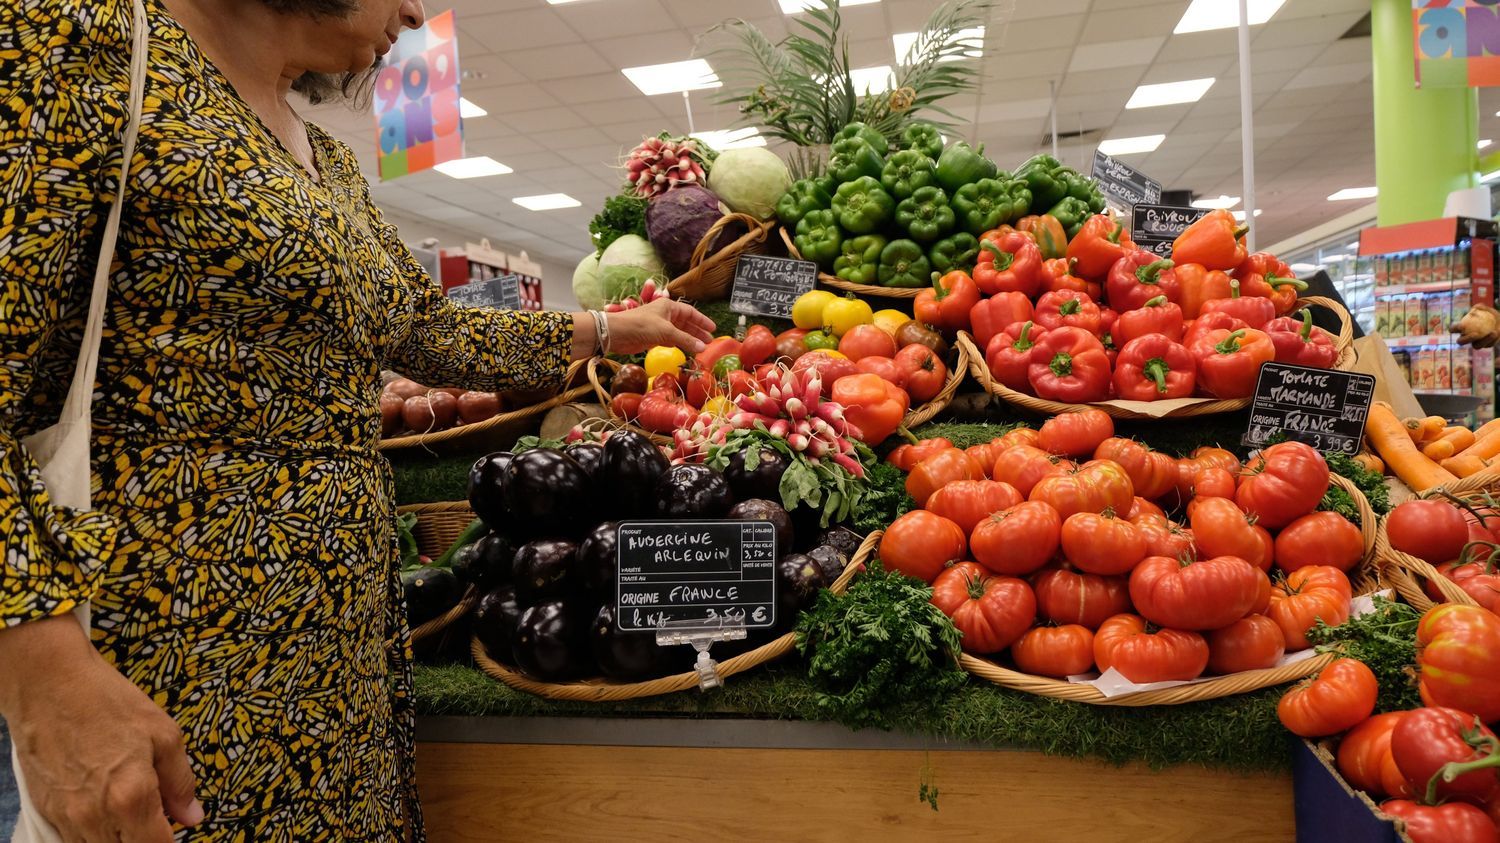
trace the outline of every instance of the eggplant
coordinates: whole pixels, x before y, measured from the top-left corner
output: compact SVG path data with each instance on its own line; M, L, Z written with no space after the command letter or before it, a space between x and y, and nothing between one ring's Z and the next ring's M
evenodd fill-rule
M441 616L458 604L462 596L462 587L451 569L426 566L403 572L401 576L409 625L415 627Z
M507 466L503 486L503 496L506 512L517 528L532 536L574 535L584 523L594 523L592 516L595 508L593 480L578 462L560 451L537 448L515 456Z
M467 497L473 510L491 530L501 530L505 522L505 507L503 493L503 486L506 470L515 455L507 450L492 453L480 458L472 466L468 478Z
M769 448L760 448L756 468L746 469L746 451L740 451L731 455L724 473L736 500L760 499L781 501L780 484L783 475L791 464L790 460L779 451Z
M777 591L777 626L784 628L791 627L800 612L813 604L820 590L829 584L819 563L806 554L794 553L783 556L776 565Z
M559 539L543 539L527 543L516 551L514 565L514 579L517 597L522 605L531 606L550 601L567 599L573 594L573 570L578 546L570 541Z
M576 677L585 671L587 622L580 623L561 601L551 601L532 606L522 613L517 625L512 648L515 664L530 677L542 681L555 681Z
M673 466L658 481L654 496L656 514L663 518L691 518L696 519L721 518L727 513L732 503L732 497L728 483L720 472L701 464L682 464Z
M609 502L605 508L609 515L624 518L637 518L651 515L653 497L658 480L669 470L670 464L665 454L645 436L634 431L622 430L611 434L604 444L604 457L599 474L599 487L606 490Z
M461 583L474 586L481 592L487 592L503 584L511 582L513 578L513 562L516 548L512 540L504 534L492 532L475 542L460 549L454 556L451 563L453 571Z
M585 471L591 479L598 481L599 470L602 465L604 452L602 443L581 441L572 443L563 448L563 453L574 459Z
M781 505L770 500L760 499L741 500L729 510L727 517L732 519L758 521L770 521L775 525L776 549L778 553L784 554L794 550L794 532L791 516Z
M514 658L512 650L518 625L523 611L516 598L515 586L506 584L486 593L482 596L471 613L473 632L484 646L491 657L504 662L510 662Z
M863 542L863 537L858 533L846 527L840 526L833 526L821 531L814 538L814 546L830 546L849 559L853 559L857 554L859 548Z
M599 599L612 599L617 589L616 575L618 567L618 521L605 521L584 537L577 551L576 566L579 582L585 593Z
M837 548L831 545L821 545L807 551L806 555L818 563L826 581L830 586L841 575L847 564L848 557L844 556Z
M616 627L616 608L607 603L599 609L591 627L590 644L594 660L602 673L609 678L623 680L642 679L659 673L663 662L662 648L656 643L654 632L623 632Z

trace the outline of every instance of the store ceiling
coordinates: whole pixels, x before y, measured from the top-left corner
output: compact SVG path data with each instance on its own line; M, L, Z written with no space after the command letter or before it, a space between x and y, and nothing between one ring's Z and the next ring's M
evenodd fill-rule
M429 171L378 185L372 119L335 105L310 109L309 116L354 146L383 206L555 260L574 262L588 249L587 221L621 182L612 165L646 134L688 131L682 94L642 96L620 72L620 68L690 59L696 35L725 18L747 17L773 38L784 35L787 21L776 0L585 0L552 6L543 0L429 0L429 15L453 8L459 18L463 95L490 113L466 122L467 155L487 155L514 169L512 174L461 181ZM1058 123L1063 159L1086 170L1098 139L1165 133L1158 150L1123 158L1168 187L1207 196L1242 194L1236 33L1233 29L1173 35L1190 0L997 0L985 40L983 85L977 95L954 102L953 109L966 122L956 133L982 141L1003 168L1041 150L1049 130L1049 81L1059 82ZM1287 0L1270 21L1252 28L1257 185L1259 243L1267 245L1351 210L1360 203L1327 201L1340 188L1374 185L1370 39L1342 37L1369 12L1369 0ZM893 63L892 34L920 29L937 0L882 0L843 10L854 67ZM1205 78L1217 80L1197 103L1124 110L1137 85ZM713 104L717 90L690 94L697 130L731 129L737 115L733 106ZM513 204L514 197L564 192L582 201L578 208L537 212ZM1481 137L1500 137L1494 103L1483 109ZM1066 138L1079 129L1098 130L1077 142Z

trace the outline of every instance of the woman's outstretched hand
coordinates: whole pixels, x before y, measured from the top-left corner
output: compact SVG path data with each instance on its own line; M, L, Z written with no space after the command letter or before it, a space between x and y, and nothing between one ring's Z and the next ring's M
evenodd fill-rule
M632 309L608 314L608 351L613 354L629 355L643 352L654 346L673 346L681 348L690 355L697 353L713 338L714 322L689 304L662 298Z

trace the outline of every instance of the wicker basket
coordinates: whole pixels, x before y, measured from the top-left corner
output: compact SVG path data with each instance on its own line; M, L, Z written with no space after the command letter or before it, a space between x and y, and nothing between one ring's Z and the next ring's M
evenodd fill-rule
M1409 604L1422 611L1428 610L1439 602L1434 600L1423 585L1430 585L1443 595L1442 601L1470 605L1479 605L1477 601L1459 586L1426 561L1397 550L1390 545L1385 523L1383 519L1378 530L1376 552L1381 575L1398 593ZM1468 502L1481 502L1488 495L1500 495L1500 471L1483 471L1422 494L1417 497L1449 496Z
M716 221L699 242L690 260L689 269L669 282L666 288L674 298L696 301L709 301L727 298L733 280L738 259L743 254L766 254L773 222L763 222L750 215L736 213L727 215ZM710 254L724 230L734 223L742 223L747 229L747 233L723 248Z
M1202 701L1244 693L1293 681L1316 673L1335 658L1335 654L1327 653L1279 667L1229 674L1198 683L1108 697L1093 686L1022 673L986 659L966 654L961 655L961 665L973 675L1007 688L1057 699L1101 705L1127 706L1172 705ZM1381 587L1380 571L1376 559L1377 536L1376 515L1356 485L1339 475L1331 475L1331 482L1350 494L1354 500L1360 516L1365 555L1350 577L1355 595L1371 593Z
M909 411L903 419L903 426L910 429L930 421L951 403L971 365L969 353L961 344L956 349L956 357L944 386L934 398L920 406Z
M548 683L532 680L517 670L492 659L476 636L471 643L471 651L475 661L485 673L513 688L549 699L589 702L606 702L649 697L697 688L699 683L697 672L687 672L641 682L619 683L598 679L567 683ZM795 633L788 633L756 649L719 663L716 669L720 677L732 676L784 656L795 647ZM882 531L873 531L863 542L838 579L829 588L835 593L841 595L856 574L875 553Z
M416 514L418 519L412 531L420 553L434 559L438 558L455 542L474 520L476 516L467 501L407 505L398 508L398 514ZM444 614L414 628L411 632L412 645L441 644L443 633L471 610L480 596L471 585L458 604Z
M585 383L564 390L552 398L530 406L499 414L487 420L423 434L411 434L382 439L377 447L384 452L412 448L436 449L446 452L506 448L518 437L534 431L547 412L558 406L585 397L591 391ZM580 382L584 374L585 361L574 361L568 368L564 381L565 386Z
M853 283L820 271L816 278L820 285L851 293L866 298L914 299L925 289L930 289L929 285L913 288L886 287ZM796 248L791 235L785 227L780 227L781 238L790 256L801 259L800 251Z
M599 368L608 368L611 373L619 371L623 365L604 357L594 357L587 364L587 378L597 399L609 414L611 427L627 429L645 436L657 444L669 446L673 444L670 437L654 433L632 424L614 414L609 391L604 387Z
M971 372L987 391L1018 407L1045 415L1053 415L1086 407L1095 407L1115 418L1131 419L1183 418L1239 411L1251 406L1252 398L1232 399L1187 399L1164 412L1152 412L1142 408L1153 406L1148 403L1113 400L1081 405L1053 401L1019 392L994 381L990 375L983 351L970 334L959 332L959 344L968 346ZM1320 297L1299 299L1299 306L1322 306L1333 310L1341 319L1341 328L1334 340L1340 354L1334 369L1351 370L1355 361L1352 327L1348 312L1334 300Z

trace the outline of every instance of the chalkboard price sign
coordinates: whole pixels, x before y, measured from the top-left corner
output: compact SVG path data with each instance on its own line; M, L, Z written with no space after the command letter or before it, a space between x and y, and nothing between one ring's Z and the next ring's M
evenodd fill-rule
M1132 240L1141 248L1153 252L1162 257L1169 257L1173 241L1193 223L1207 214L1209 210L1183 206L1172 206L1142 203L1132 206Z
M1116 204L1128 209L1140 203L1155 203L1161 200L1162 185L1127 164L1096 150L1091 175L1099 184L1101 190L1106 197L1115 200Z
M459 303L469 307L483 307L518 310L523 308L520 290L520 278L516 275L506 275L490 279L472 281L466 284L449 288L447 292L448 297Z
M768 521L723 520L719 521L627 521L618 527L617 625L621 631L659 631L714 630L731 627L766 628L775 624L775 567L777 556L775 525Z
M813 289L817 274L817 264L808 261L759 255L741 255L737 262L730 303L731 311L742 314L790 319L792 306L798 297Z
M1287 439L1305 443L1320 451L1352 455L1359 452L1366 420L1373 396L1375 379L1369 375L1267 362L1261 369L1251 409L1248 429L1241 442L1249 447L1265 447L1276 433L1284 433Z

